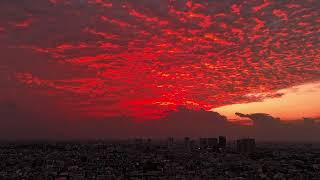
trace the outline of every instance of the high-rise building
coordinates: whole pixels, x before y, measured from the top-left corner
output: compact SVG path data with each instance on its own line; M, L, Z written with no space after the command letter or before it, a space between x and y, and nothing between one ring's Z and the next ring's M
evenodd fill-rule
M211 148L216 148L218 145L218 139L216 138L208 138L207 142L208 140L208 147Z
M219 147L223 148L226 147L226 137L224 136L219 136L219 140L218 144L219 142Z
M199 143L200 149L206 149L208 146L208 139L206 138L200 138Z
M250 154L254 152L255 150L255 139L251 138L244 138L246 139L241 139L237 140L237 151L240 153L246 154Z

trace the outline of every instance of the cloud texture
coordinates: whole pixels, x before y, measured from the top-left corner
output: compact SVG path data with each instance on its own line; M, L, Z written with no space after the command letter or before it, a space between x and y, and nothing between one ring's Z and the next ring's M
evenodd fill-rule
M320 80L320 54L319 50L320 36L320 0L285 0L281 1L259 0L192 1L188 0L144 0L138 1L112 0L3 0L0 3L0 67L1 99L11 99L22 104L35 106L28 108L38 111L54 106L59 108L62 114L90 117L129 116L139 118L157 119L164 116L168 110L176 109L180 105L195 108L209 109L229 104L258 101L268 97L279 97L277 90L290 87L298 84ZM263 96L249 96L253 93L263 93Z

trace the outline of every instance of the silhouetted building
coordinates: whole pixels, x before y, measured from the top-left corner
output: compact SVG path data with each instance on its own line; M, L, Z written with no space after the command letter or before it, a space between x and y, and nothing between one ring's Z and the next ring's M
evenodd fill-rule
M251 138L244 138L246 139L241 139L237 140L237 151L244 154L249 154L254 152L255 150L255 139Z
M218 145L218 139L216 138L208 138L207 142L208 140L208 147L211 148L216 148Z
M206 138L201 138L200 137L199 142L200 149L206 149L208 146L208 139Z
M191 139L189 137L185 137L184 140L184 149L189 152L190 150L191 152Z
M174 145L174 138L172 137L168 137L166 144L168 149L172 149Z
M219 136L219 147L223 148L226 147L226 137L224 136Z

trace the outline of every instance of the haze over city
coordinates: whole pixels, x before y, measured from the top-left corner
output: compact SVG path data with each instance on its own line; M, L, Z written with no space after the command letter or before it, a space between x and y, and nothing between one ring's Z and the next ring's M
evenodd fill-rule
M320 180L320 0L0 0L0 180L7 180L219 180Z

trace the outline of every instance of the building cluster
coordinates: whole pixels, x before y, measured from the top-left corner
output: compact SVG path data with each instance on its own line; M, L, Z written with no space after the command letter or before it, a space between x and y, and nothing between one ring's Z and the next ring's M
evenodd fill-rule
M310 145L280 144L262 143L257 145L254 139L247 138L227 142L226 137L221 136L217 138L201 138L197 140L187 137L181 140L177 140L171 137L164 141L148 139L140 139L116 141L104 141L81 143L74 142L46 143L0 144L0 179L8 179L70 180L88 180L92 179L105 180L181 180L231 179L238 180L242 179L251 180L259 179L264 180L270 179L281 180L287 179L298 180L320 180L320 148Z
M237 151L241 153L248 154L253 153L255 150L255 139L250 138L246 138L244 139L240 139L236 141L237 149Z

